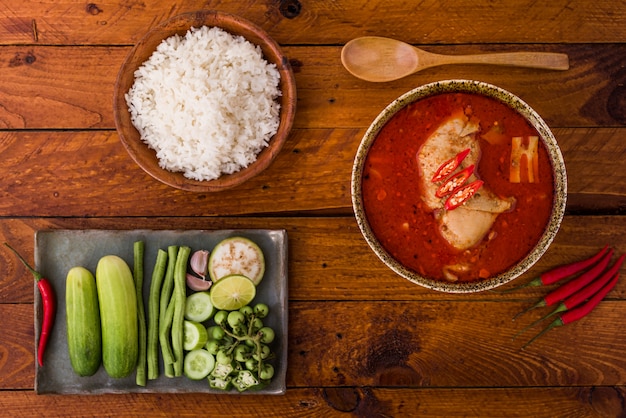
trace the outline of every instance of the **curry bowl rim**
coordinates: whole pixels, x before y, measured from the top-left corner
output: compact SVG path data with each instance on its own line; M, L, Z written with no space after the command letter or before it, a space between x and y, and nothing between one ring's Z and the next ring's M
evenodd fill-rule
M539 114L524 101L509 91L489 83L474 80L452 79L424 84L403 94L386 106L376 117L363 136L357 150L352 169L351 184L351 195L353 208L359 229L370 248L385 265L403 278L429 289L449 293L473 293L493 289L509 282L519 277L534 265L549 248L559 229L564 215L567 197L567 178L564 160L556 139L549 127ZM554 192L552 210L548 224L539 240L530 252L520 261L502 273L487 279L469 282L446 282L425 277L404 266L385 250L370 227L364 210L361 191L364 162L370 149L384 125L399 111L410 104L435 95L454 92L474 93L495 99L510 107L527 120L538 132L541 140L547 148L553 170Z

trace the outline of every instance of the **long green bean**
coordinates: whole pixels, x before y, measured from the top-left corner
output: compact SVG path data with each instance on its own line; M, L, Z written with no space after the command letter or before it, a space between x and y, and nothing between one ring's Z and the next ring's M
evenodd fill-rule
M175 361L171 346L171 330L174 313L174 309L176 302L176 295L172 295L163 317L159 324L159 337L164 366L164 373L166 377L175 377L173 365Z
M168 253L161 249L158 249L157 256L153 271L150 286L150 293L148 303L148 327L147 356L148 378L150 380L158 378L159 373L158 350L159 322L159 301L162 283L165 273L168 257Z
M183 326L186 296L186 272L188 259L191 251L190 247L181 246L178 252L174 274L174 293L176 296L176 301L174 311L174 316L172 326L172 346L175 359L174 368L174 372L175 376L181 376L183 373L183 359L184 355L183 348Z
M133 246L134 252L134 268L135 284L137 300L138 327L139 343L139 348L136 373L136 384L142 386L146 386L146 352L147 348L146 327L146 322L143 298L143 279L144 273L143 269L144 255L144 241L136 241Z
M171 324L173 313L173 303L172 306L170 317L166 319L166 314L171 301L174 284L174 273L178 250L178 246L172 245L168 247L168 264L165 277L162 286L159 304L160 304L159 313L159 341L163 358L167 355L171 358L173 357L171 345ZM164 361L164 372L166 376L174 378L173 361L169 362ZM169 324L164 331L164 326L168 320Z

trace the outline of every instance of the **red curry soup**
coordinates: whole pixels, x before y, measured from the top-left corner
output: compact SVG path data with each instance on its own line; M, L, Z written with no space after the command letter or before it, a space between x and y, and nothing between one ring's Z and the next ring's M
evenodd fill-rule
M528 255L540 239L551 217L554 191L554 180L548 151L535 128L521 115L498 100L477 94L456 92L437 94L410 104L399 111L383 126L368 151L362 175L363 206L369 226L383 248L402 265L424 277L447 282L474 282L493 277L505 271Z

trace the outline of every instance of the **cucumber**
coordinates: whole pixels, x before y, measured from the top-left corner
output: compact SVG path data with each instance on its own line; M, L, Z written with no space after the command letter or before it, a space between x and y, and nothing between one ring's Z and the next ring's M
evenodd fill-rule
M106 255L99 260L96 270L96 280L101 319L102 341L102 361L107 374L114 378L121 378L130 375L136 367L138 356L138 324L136 291L131 270L124 260L114 255Z
M208 340L208 334L206 328L200 323L188 320L184 320L183 325L183 349L186 351L190 351L198 349L204 347Z
M95 374L101 365L102 352L101 341L101 328L96 283L93 274L88 270L82 267L74 267L68 272L66 280L66 317L67 343L71 365L75 373L81 376L91 376Z
M235 236L223 240L214 247L209 258L208 271L213 283L228 275L237 274L248 277L255 285L259 284L263 278L265 270L265 261L263 252L257 244L245 237Z
M199 291L188 296L185 305L185 318L192 321L199 322L203 322L211 318L215 312L215 308L212 305L209 292L205 291Z
M184 373L187 378L194 380L200 380L206 378L215 366L215 360L214 356L204 349L197 349L187 353L184 359Z

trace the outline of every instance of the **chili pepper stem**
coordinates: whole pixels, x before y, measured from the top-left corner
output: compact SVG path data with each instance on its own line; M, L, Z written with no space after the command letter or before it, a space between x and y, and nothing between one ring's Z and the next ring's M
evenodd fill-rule
M523 311L519 313L513 317L512 321L514 321L526 313L527 313L534 309L546 306L546 304L544 300L542 299L534 305Z
M560 303L554 311L545 316L540 318L516 333L512 338L514 341L517 337L536 325L544 321L561 312L563 312L567 310L567 308L564 303Z
M496 293L504 294L513 292L528 287L534 287L541 286L542 284L541 277L537 277L529 282L503 291L496 291Z
M37 282L41 280L43 276L28 264L24 258L13 248L7 243L5 241L4 245L8 247L18 258L22 263L32 274Z
M520 348L523 350L537 339L546 333L553 328L558 327L564 325L564 324L560 317L553 322L536 335Z

